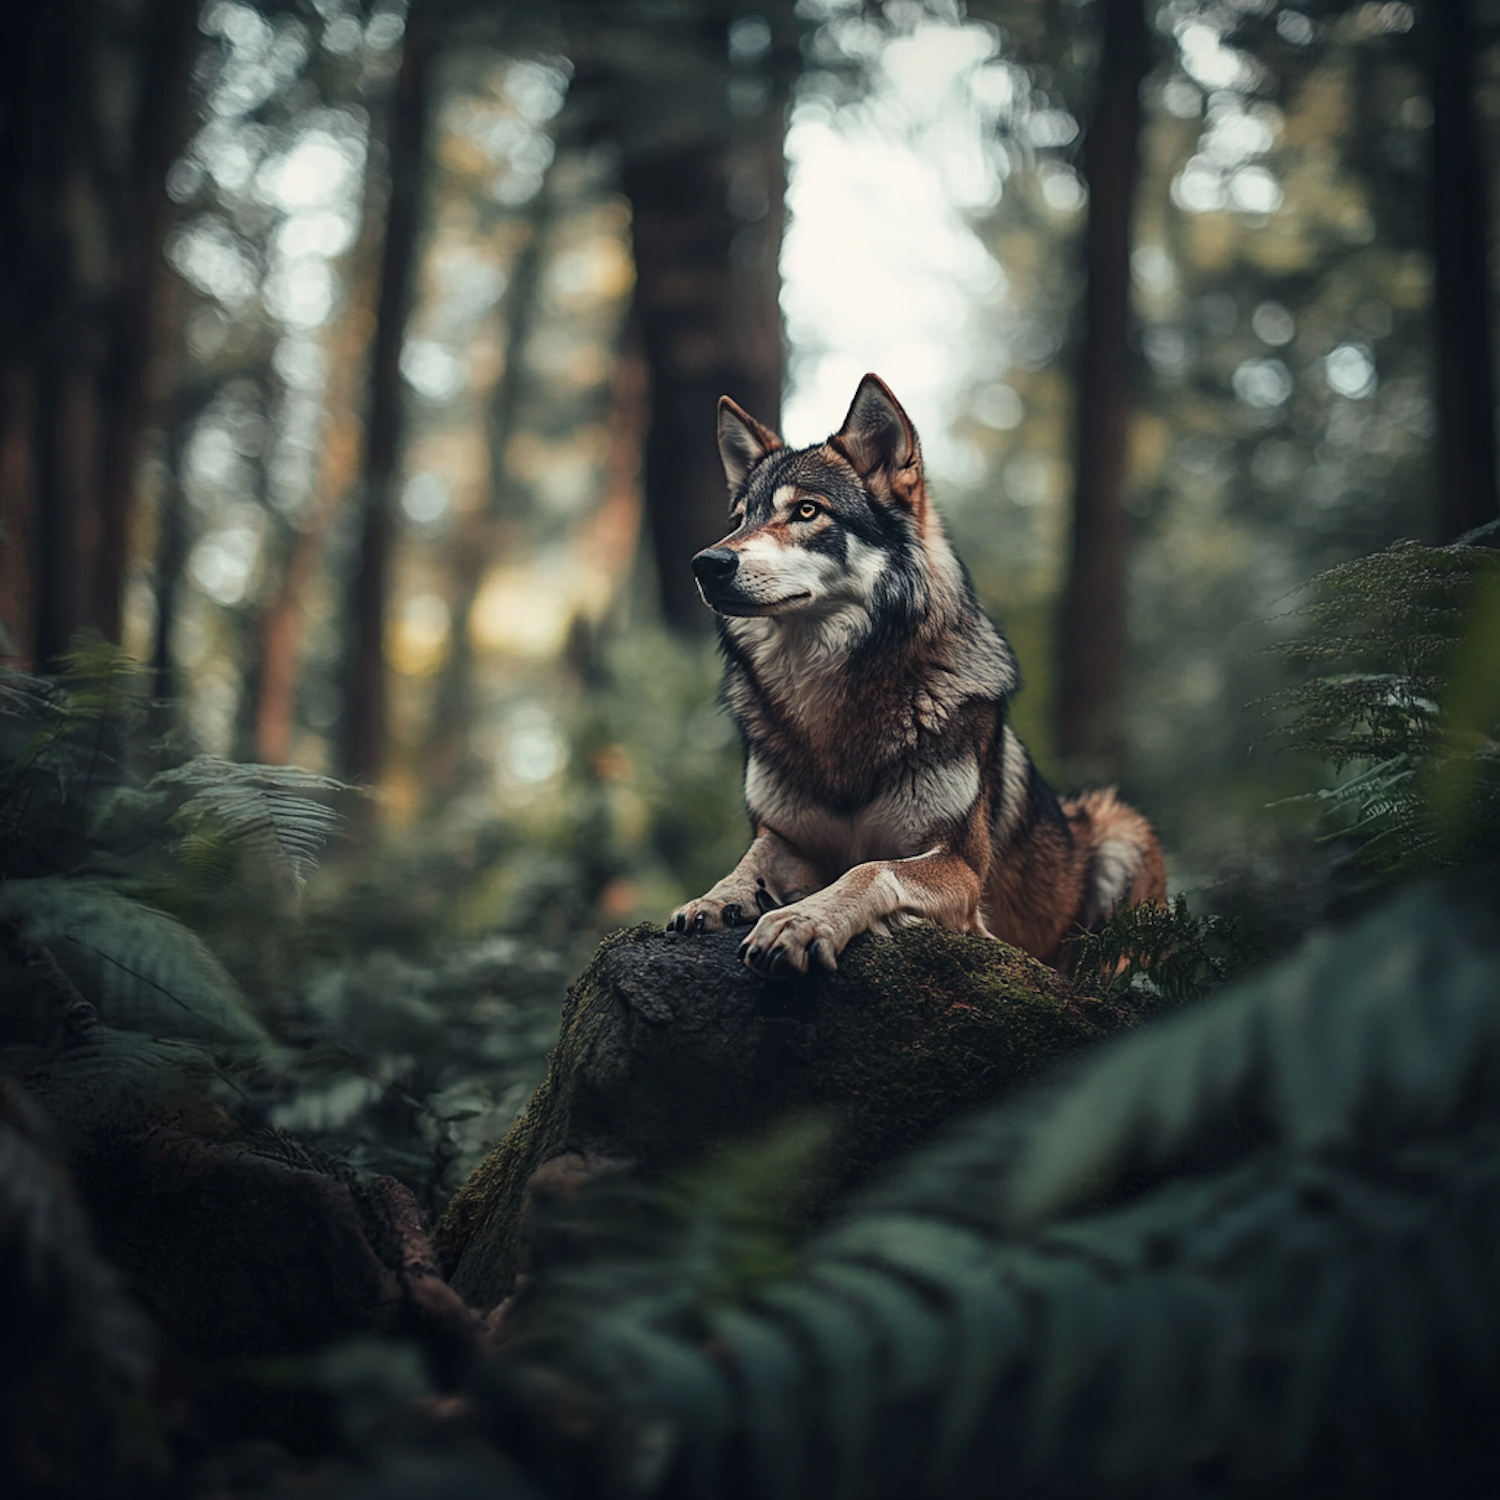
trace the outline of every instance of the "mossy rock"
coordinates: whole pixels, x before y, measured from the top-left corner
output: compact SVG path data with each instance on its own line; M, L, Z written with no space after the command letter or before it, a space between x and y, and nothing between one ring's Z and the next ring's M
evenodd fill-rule
M1045 1064L1131 1022L1132 1013L1079 995L1052 971L1010 946L919 923L890 938L861 937L847 947L836 975L772 980L758 978L737 961L740 933L676 936L648 926L614 935L569 992L547 1078L516 1125L458 1192L438 1228L438 1247L454 1286L473 1306L491 1306L507 1296L522 1260L528 1187L542 1165L564 1157L584 1176L606 1164L628 1164L647 1178L705 1158L726 1142L754 1134L798 1108L832 1110L839 1119L823 1202L865 1179L873 1169L925 1139L949 1116L997 1098Z

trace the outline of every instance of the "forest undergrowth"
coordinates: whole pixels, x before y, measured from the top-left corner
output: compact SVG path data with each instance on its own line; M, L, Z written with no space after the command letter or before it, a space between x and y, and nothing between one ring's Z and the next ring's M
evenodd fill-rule
M1382 1492L1431 1461L1433 1432L1458 1434L1500 1382L1489 1329L1500 1324L1500 1285L1481 1253L1500 1221L1493 911L1500 860L1500 555L1487 547L1401 545L1318 576L1305 595L1306 631L1285 650L1312 670L1271 705L1281 739L1324 757L1334 774L1311 803L1339 877L1352 928L1313 914L1290 957L1233 893L1122 918L1079 950L1080 981L1149 993L1163 1019L928 1147L811 1239L778 1231L762 1168L795 1174L795 1149L756 1154L632 1217L629 1240L541 1279L520 1339L503 1357L453 1369L362 1344L303 1368L346 1418L335 1451L307 1457L341 1493L417 1493L379 1486L402 1472L425 1493L887 1495L987 1493L997 1471L1057 1493ZM0 945L6 966L0 1073L50 1078L44 1105L63 1143L106 1125L216 1110L246 1147L358 1182L388 1173L435 1213L519 1111L543 1072L563 990L598 937L599 893L628 868L630 842L585 798L575 847L555 842L533 899L513 899L501 925L456 921L425 898L434 882L525 883L502 863L530 856L504 827L460 852L377 853L357 789L305 770L235 764L153 743L144 674L109 646L83 643L54 678L10 674L0 686ZM594 776L631 712L603 702L581 721L571 760ZM417 1438L391 1414L446 1391L464 1415ZM1455 1480L1496 1468L1488 1448L1453 1459ZM750 1277L727 1271L769 1241L781 1247Z

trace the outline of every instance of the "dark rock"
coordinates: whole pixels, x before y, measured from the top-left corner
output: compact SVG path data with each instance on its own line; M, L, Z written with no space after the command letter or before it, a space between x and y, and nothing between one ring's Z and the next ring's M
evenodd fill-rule
M100 1254L47 1121L13 1080L0 1075L0 1344L0 1489L8 1498L155 1494L165 1477L169 1458L159 1431L145 1419L157 1353L153 1331L116 1270Z
M80 1164L80 1182L107 1250L150 1294L182 1348L197 1357L216 1361L306 1351L357 1333L427 1333L434 1318L445 1335L455 1311L432 1304L432 1253L416 1202L407 1188L385 1177L355 1189L331 1176L262 1154L231 1140L211 1140L178 1128L159 1127L119 1139L98 1159Z
M1010 946L921 924L890 938L858 938L841 956L838 974L774 980L760 979L736 960L742 933L677 936L646 926L610 938L569 994L547 1078L516 1125L456 1195L437 1230L438 1248L456 1290L473 1306L494 1306L508 1294L525 1260L528 1205L534 1196L627 1164L649 1178L704 1158L724 1143L755 1134L796 1109L833 1110L839 1122L818 1208L924 1138L955 1113L995 1099L1047 1062L1130 1022L1132 1014L1080 996L1053 972Z

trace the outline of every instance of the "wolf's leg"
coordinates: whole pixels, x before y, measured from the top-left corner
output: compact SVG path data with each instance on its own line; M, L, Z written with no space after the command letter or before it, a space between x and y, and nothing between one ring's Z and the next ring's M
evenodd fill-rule
M953 929L989 936L979 914L980 878L963 856L944 851L895 861L869 862L854 867L832 884L796 902L763 915L743 943L739 953L748 967L767 976L807 971L812 960L831 972L837 969L837 955L854 935L873 928L882 931L891 917L929 918Z
M715 931L753 923L765 912L795 900L817 887L821 880L817 871L797 850L774 832L762 830L736 868L703 896L680 907L668 920L665 930L681 932Z

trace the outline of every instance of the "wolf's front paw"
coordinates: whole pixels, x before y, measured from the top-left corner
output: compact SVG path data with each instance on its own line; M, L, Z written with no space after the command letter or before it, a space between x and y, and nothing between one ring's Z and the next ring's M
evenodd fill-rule
M763 916L741 945L738 955L746 966L765 977L782 977L794 973L806 974L814 963L830 973L837 970L837 955L847 939L828 921L797 904Z
M669 917L664 930L669 933L698 933L723 930L736 926L746 925L749 919L743 915L741 904L732 902L722 903L703 897L685 904Z
M751 925L764 913L773 909L780 904L768 889L764 880L757 880L754 884L745 886L721 884L702 897L685 904L667 920L666 932L695 933L723 930Z

